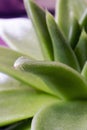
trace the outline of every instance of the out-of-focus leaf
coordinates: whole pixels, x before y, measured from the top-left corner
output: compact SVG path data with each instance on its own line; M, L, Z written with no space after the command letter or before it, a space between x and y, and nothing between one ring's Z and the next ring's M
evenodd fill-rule
M83 67L81 74L82 75L84 76L87 81L87 62L86 62Z
M19 57L22 56L24 56L24 54L14 51L8 48L0 47L0 66L1 64L4 65L9 66L13 66L14 61ZM29 58L30 58L30 57L29 56ZM31 59L32 59L32 58L31 57Z
M0 72L4 73L11 76L22 83L26 84L32 87L43 91L54 95L56 94L50 89L49 88L39 77L31 73L24 72L16 70L15 71L14 64L16 59L22 55L23 56L22 54L16 52L6 48L2 48L1 46L0 51Z
M27 87L27 85L25 85L22 83L16 80L9 76L2 73L0 73L0 91L4 91L17 90L21 90L19 89L23 90L22 89L24 90L24 86Z
M51 62L29 61L25 59L24 61L24 59L19 62L20 61L20 58L19 58L16 63L16 65L15 64L16 69L22 70L23 72L27 72L31 73L30 72L39 76L48 86L53 92L61 98L63 99L70 100L75 99L73 100L80 99L87 99L87 83L86 81L78 72L71 68L61 63L55 62ZM18 64L17 64L18 62L20 63Z
M25 2L25 4L26 10L29 16L30 16L33 23L34 27L36 31L36 33L40 42L40 45L42 49L43 54L46 60L53 60L54 59L53 55L53 51L51 39L47 28L45 14L44 10L43 10L31 0L24 0Z
M68 41L72 48L74 49L76 46L79 40L81 32L81 28L79 23L78 23L77 19L73 18L71 19L73 19L71 24L69 33L69 37Z
M17 19L3 20L1 20L0 25L1 23L0 30L0 35L3 39L9 46L11 48L17 51L27 55L34 58L35 59L43 60L44 59L42 54L41 51L36 35L33 29L31 21L26 18L21 18Z
M79 41L75 49L75 52L78 59L79 63L82 69L87 59L87 35L85 31L83 30L80 37Z
M0 122L0 126L4 126L8 124L9 124L25 119L32 117L38 110L44 106L45 106L53 102L58 101L58 99L57 98L41 92L35 90L30 88L29 86L24 86L26 85L22 84L22 87L20 82L20 84L17 84L17 82L14 82L12 85L16 86L15 90L14 88L10 86L10 88L9 90L7 86L7 89L3 90L0 89ZM6 86L7 85L5 81L4 86ZM2 87L2 84L0 84L0 88ZM21 86L18 86L18 89L17 86L17 85L20 85Z
M86 9L82 16L80 20L80 24L82 28L84 28L87 33L87 9Z
M70 27L72 20L73 15L77 20L81 20L80 19L83 13L87 7L87 1L85 0L66 0L66 2L63 1L65 0L56 0L58 1L56 5L57 5L56 10L56 20L65 37L68 38Z
M32 122L31 129L32 130L86 130L87 128L87 102L85 101L81 102L81 101L79 102L69 102L57 104L57 103L47 107L37 113L34 118Z
M68 44L64 38L55 21L54 22L54 18L47 12L47 17L46 15L47 20L47 24L49 32L50 33L53 45L54 56L54 60L57 61L59 61L70 66L75 69L79 71L80 71L80 68L77 60L75 55L73 51Z
M30 130L31 128L31 120L29 119L22 121L12 125L5 129L6 130Z

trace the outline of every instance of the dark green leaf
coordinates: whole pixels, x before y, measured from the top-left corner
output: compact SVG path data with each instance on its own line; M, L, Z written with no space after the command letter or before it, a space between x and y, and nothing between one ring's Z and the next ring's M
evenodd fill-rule
M75 52L78 59L79 63L81 67L81 69L82 69L87 59L87 35L85 31L83 30L80 37L79 41L75 49Z
M6 130L30 130L31 128L31 120L29 119L22 121L12 125L5 129Z
M70 27L69 36L69 40L68 38L69 42L69 43L73 49L75 48L79 40L79 39L81 32L81 28L78 22L75 18L71 18L73 19Z

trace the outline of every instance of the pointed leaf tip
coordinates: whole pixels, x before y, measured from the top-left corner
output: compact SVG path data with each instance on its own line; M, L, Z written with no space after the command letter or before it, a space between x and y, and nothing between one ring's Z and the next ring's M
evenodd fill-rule
M79 64L75 55L73 51L69 45L68 44L66 40L60 30L53 17L50 13L47 12L46 19L47 24L48 28L52 41L54 55L54 59L55 61L59 61L65 64L66 64L71 67L79 71L80 71L80 69Z
M25 4L26 10L31 19L36 33L39 41L40 45L41 48L45 59L48 60L53 60L54 58L53 53L52 42L48 31L46 23L46 19L45 15L46 15L44 10L40 7L33 1L29 0L26 1L28 2L25 2Z
M81 35L79 39L78 43L75 48L75 53L79 62L81 69L82 69L84 65L87 60L87 35L84 29L83 29L81 33Z
M68 38L69 32L72 20L72 14L74 15L77 20L81 20L80 19L84 11L86 10L87 6L87 1L85 0L66 0L66 2L63 1L65 0L56 0L59 2L55 5L57 5L56 8L56 20L61 30L66 38L67 40Z

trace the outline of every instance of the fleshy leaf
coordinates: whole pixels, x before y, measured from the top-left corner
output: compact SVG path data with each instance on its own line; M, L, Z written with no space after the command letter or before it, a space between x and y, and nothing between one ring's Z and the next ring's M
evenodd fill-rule
M81 20L80 19L83 13L87 7L87 3L86 0L66 0L66 2L63 1L65 0L56 0L58 1L56 5L57 5L56 10L56 20L65 37L68 38L70 28L72 21L72 17L74 16L77 20Z
M79 41L75 49L75 52L78 59L79 63L82 69L87 59L87 35L85 31L83 30L80 37Z
M0 35L9 47L12 48L12 49L27 55L35 59L43 60L44 59L42 54L41 51L36 35L33 29L31 21L30 21L26 18L20 18L18 19L2 20L1 22L3 23L0 29L2 30Z
M51 14L47 12L46 19L47 17L47 24L49 32L50 33L53 45L54 56L54 60L57 61L59 61L70 66L75 69L79 71L80 71L79 65L75 55L73 51L70 47L67 42L64 38L55 21L54 20L54 19Z
M27 61L23 59L23 60L19 58L16 62L15 67L15 68L24 71L22 72L32 73L38 75L48 86L53 92L61 98L64 99L69 99L67 100L76 99L87 99L87 83L83 77L81 76L80 75L78 72L71 68L61 63L55 62L50 62L44 61L46 62L40 61L42 62L38 61L33 61L27 60Z
M29 119L22 121L12 125L5 129L6 130L30 130L31 128L31 120Z
M4 88L5 88L4 90L0 89L0 126L3 126L14 123L15 122L32 117L38 110L44 106L45 106L53 102L58 101L58 99L57 98L46 94L39 91L34 90L36 89L31 89L31 87L27 86L22 83L16 81L10 84L8 85L10 85L10 89L8 89L7 82L6 80L3 84ZM17 87L14 89L14 87L11 88L11 86L13 86ZM2 84L0 84L0 88L2 88ZM7 90L6 88L7 86Z
M0 51L0 55L1 53L0 58L0 72L4 73L10 76L11 76L17 80L22 82L23 83L28 85L39 90L55 95L55 93L51 90L49 88L40 78L35 75L31 73L26 73L25 71L25 73L21 71L15 70L14 65L15 60L21 56L23 56L23 54L21 54L6 48L2 48L1 46Z
M82 16L80 20L80 24L82 28L84 28L87 33L87 9L86 9Z
M69 33L69 37L68 41L72 48L74 49L76 46L79 40L81 32L81 28L79 23L78 23L77 19L73 18L71 19L73 19L71 24Z
M36 33L40 42L40 45L42 49L43 54L46 60L53 60L54 59L53 55L53 51L51 39L47 28L45 14L44 10L43 10L31 0L24 0L25 2L25 4L26 10L29 16L30 16L33 23L34 27L36 31Z
M87 61L83 67L81 74L81 75L85 77L86 81L87 79Z
M31 130L86 130L87 128L87 102L85 101L81 102L69 102L57 104L57 103L47 107L42 110L41 110L37 113L33 119L31 127Z

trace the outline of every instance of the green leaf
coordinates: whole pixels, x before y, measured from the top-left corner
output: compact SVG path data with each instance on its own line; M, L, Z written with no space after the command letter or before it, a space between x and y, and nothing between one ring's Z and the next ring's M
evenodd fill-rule
M20 70L24 72L31 73L35 74L41 78L42 78L42 79L54 93L60 97L60 98L69 100L74 99L87 99L87 82L85 80L78 72L71 68L61 63L55 62L50 62L44 61L46 62L40 61L32 61L24 59L19 58L16 62L15 64L15 68Z
M87 57L87 35L85 31L83 30L80 37L79 41L75 49L75 52L78 59L79 63L81 67L82 68L83 68L85 61L86 63Z
M87 79L87 62L86 62L83 67L81 74L81 75L85 77L86 81Z
M14 19L6 20L6 24L4 20L3 22L5 23L3 27L2 25L2 33L0 34L3 39L10 48L12 48L12 49L27 55L35 59L43 60L44 59L39 45L36 35L33 29L31 21L29 21L29 20L25 18L20 18L22 19L16 19L18 20ZM10 28L9 26L8 24L10 24ZM15 26L16 23L16 28Z
M80 23L81 27L85 29L86 33L87 31L87 9L86 9L83 14L81 18L80 19Z
M81 28L79 23L78 23L77 19L73 18L71 19L73 19L70 27L69 36L68 41L72 48L74 49L76 46L79 40L81 32Z
M0 65L3 64L1 65L11 66L9 67L13 66L14 61L19 57L24 55L25 57L25 55L16 51L14 51L8 48L0 47ZM28 58L30 58L29 56ZM32 58L31 57L31 59L32 59Z
M47 107L42 110L39 111L35 116L32 122L31 129L32 130L86 130L87 128L87 102L85 101L81 101L83 102L69 102L57 104L57 103Z
M52 103L53 102L58 101L58 99L57 98L46 94L39 91L34 90L36 89L31 89L31 87L27 86L22 83L15 81L12 83L8 85L10 85L10 89L9 90L7 84L8 82L9 81L5 81L3 84L3 85L5 89L2 90L1 87L2 89L2 84L0 84L0 126L3 126L14 123L15 122L32 117L38 110L44 106L45 106ZM13 86L15 86L15 90L14 88Z
M70 28L72 21L72 17L74 16L77 20L81 20L80 19L83 13L87 7L87 1L85 0L66 0L66 2L63 1L65 0L56 0L58 1L56 5L57 5L56 10L56 20L59 26L67 40L69 33Z
M41 90L48 93L55 95L55 93L51 90L50 90L46 84L38 77L35 75L31 73L28 73L24 72L26 73L16 70L15 70L14 66L15 60L19 57L24 55L22 54L21 54L6 48L2 48L1 46L0 51L0 55L1 53L0 58L0 72L4 73L14 78L22 83L26 84L30 86L39 90Z
M25 0L25 4L26 10L29 16L30 16L33 23L34 27L36 31L36 33L40 42L40 45L42 49L43 54L46 60L53 60L54 59L53 55L53 51L51 39L47 28L45 14L44 10L43 10L31 0Z
M46 19L47 17L47 24L49 32L50 33L53 45L54 56L54 60L57 61L59 61L70 66L75 69L79 71L80 71L79 65L75 55L71 48L70 47L67 42L64 38L55 21L54 22L54 18L47 12Z
M22 121L12 125L5 129L6 130L30 130L31 128L31 120L29 119Z

